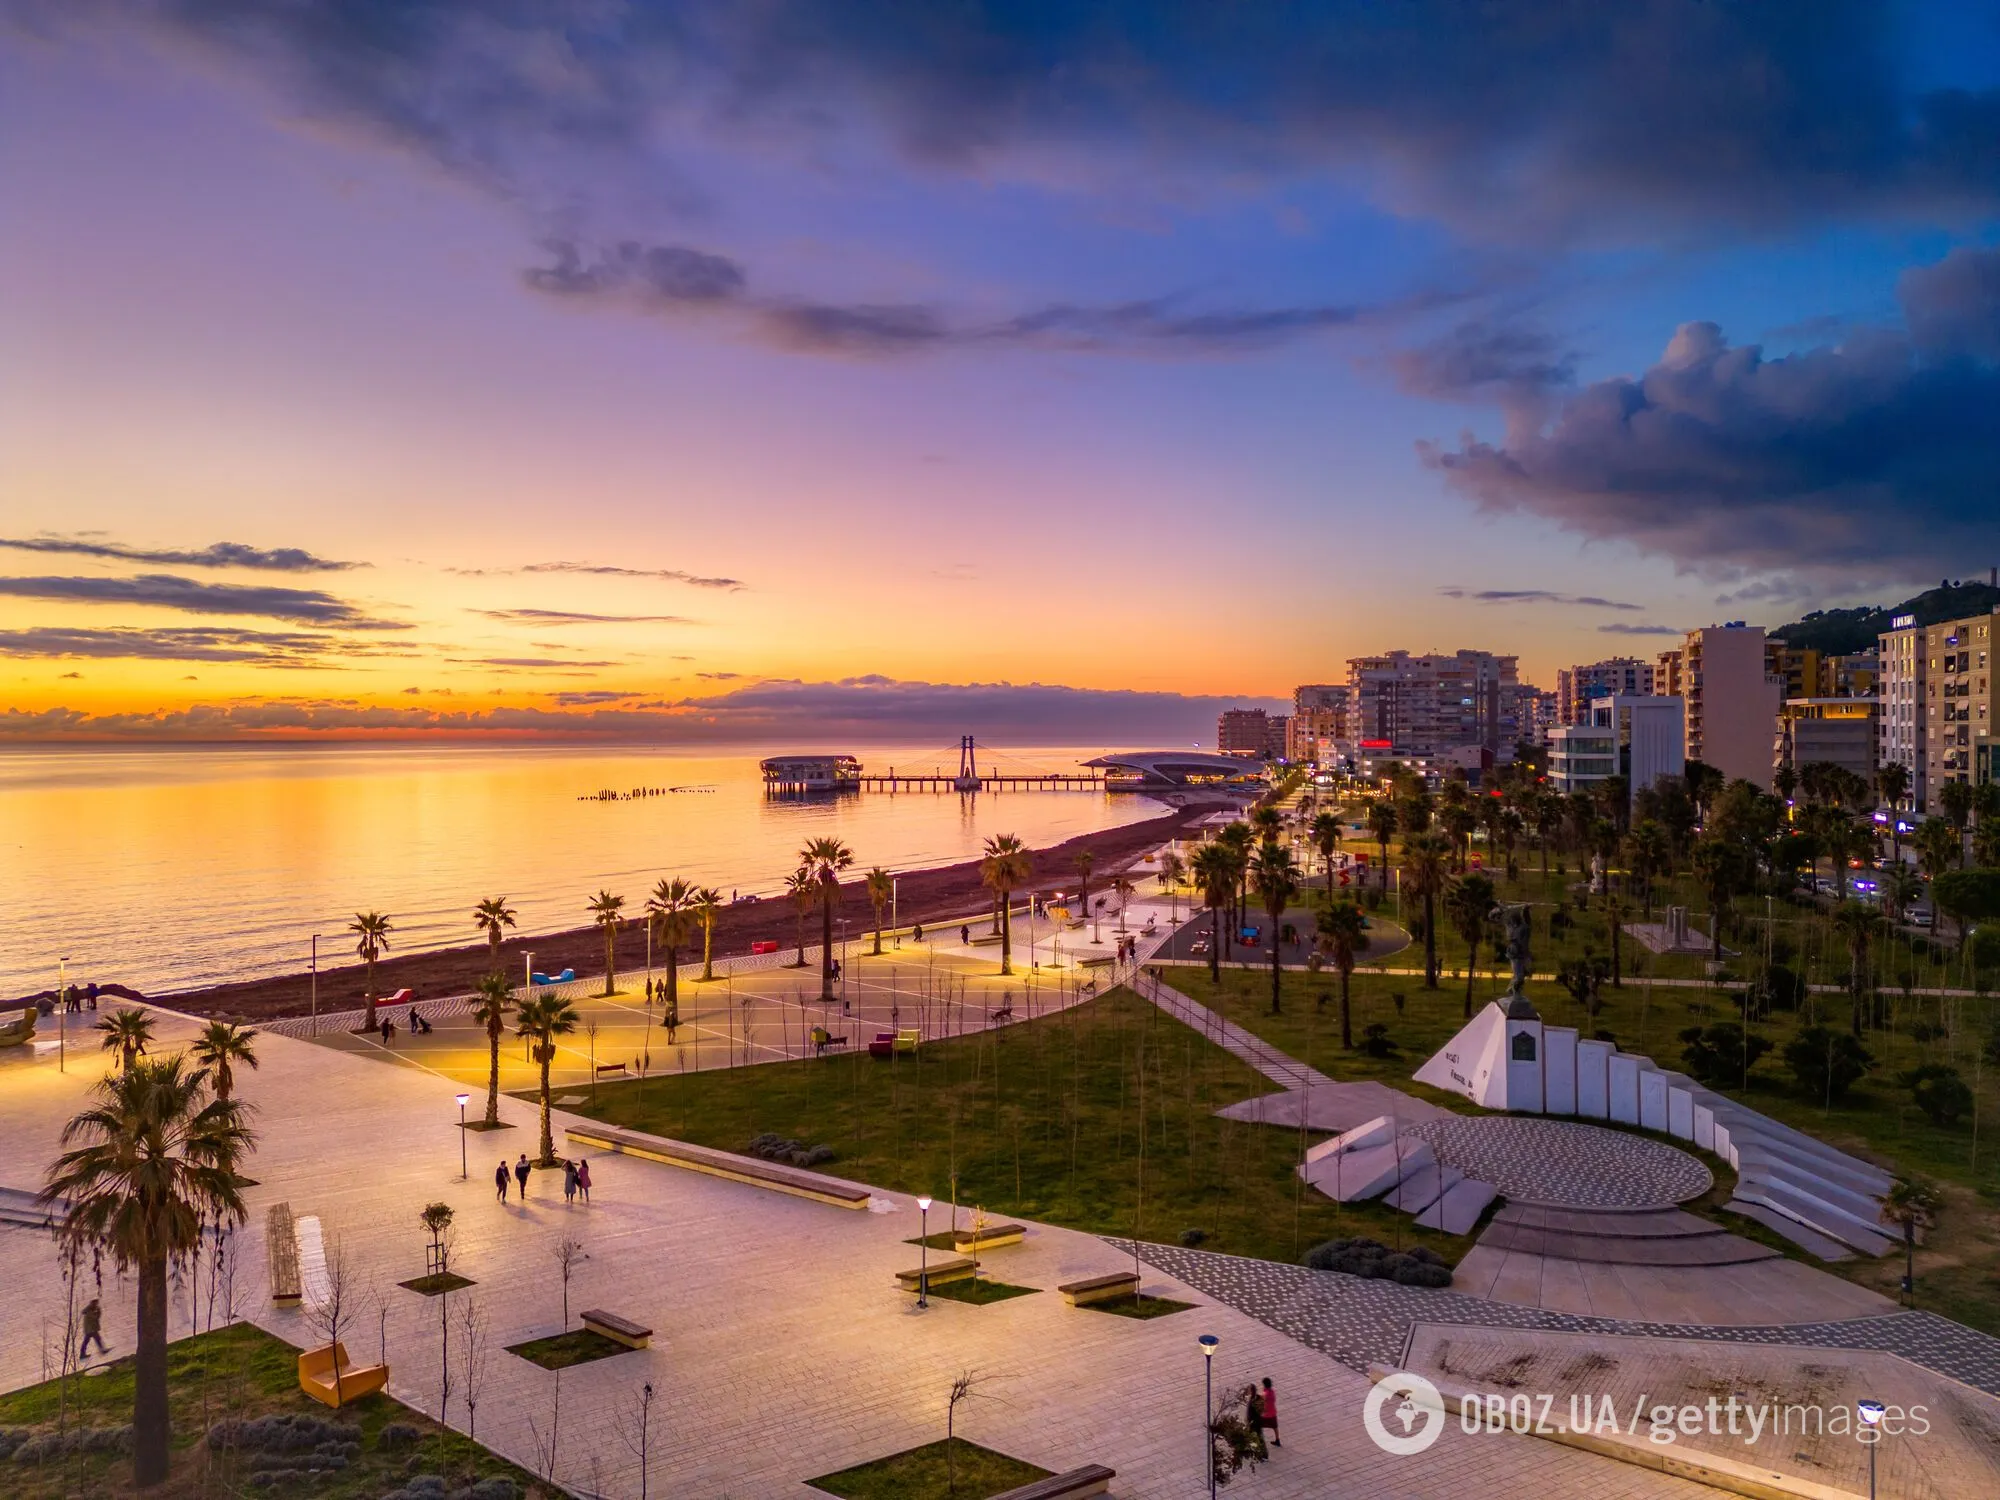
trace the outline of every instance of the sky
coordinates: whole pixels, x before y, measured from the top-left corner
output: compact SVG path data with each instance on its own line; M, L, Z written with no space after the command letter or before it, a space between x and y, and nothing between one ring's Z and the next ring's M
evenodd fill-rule
M1543 687L1568 663L1656 651L1687 627L1895 599L2000 559L2000 12L1969 5L1403 1L1314 4L539 3L0 0L0 742L415 735L610 736L680 742L978 734L999 744L1210 738L1218 707L1268 703L1387 649L1509 651Z

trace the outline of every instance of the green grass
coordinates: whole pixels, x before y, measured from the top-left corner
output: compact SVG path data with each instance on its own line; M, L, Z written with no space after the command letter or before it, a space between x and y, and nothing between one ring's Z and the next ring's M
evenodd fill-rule
M238 1324L172 1343L168 1356L173 1449L170 1476L163 1486L145 1493L157 1500L194 1500L198 1496L297 1493L278 1488L253 1492L248 1485L250 1453L210 1451L203 1439L209 1426L226 1418L244 1419L272 1413L303 1413L361 1428L361 1457L345 1470L325 1473L310 1481L309 1494L329 1500L371 1500L399 1487L414 1472L442 1473L454 1488L491 1474L512 1478L527 1496L537 1493L532 1477L383 1393L371 1396L334 1412L301 1393L296 1380L296 1350L248 1324ZM120 1359L100 1374L74 1378L65 1383L51 1381L0 1396L0 1428L41 1430L118 1427L130 1423L135 1380L130 1359ZM11 1500L103 1500L131 1494L130 1458L93 1453L25 1465L9 1460L0 1469L0 1491ZM408 1424L423 1434L414 1446L384 1450L377 1445L382 1429L390 1423Z
M980 1500L1049 1476L1053 1472L955 1437L811 1480L810 1486L828 1494L858 1500ZM955 1469L955 1485L948 1482Z
M473 1280L453 1273L447 1272L429 1275L398 1283L399 1287L427 1296L434 1296L468 1287L476 1284Z
M829 1170L848 1178L948 1202L955 1171L961 1214L977 1209L1090 1231L1172 1243L1193 1227L1211 1250L1288 1262L1323 1240L1360 1233L1405 1246L1421 1243L1454 1260L1465 1242L1415 1228L1410 1217L1376 1204L1339 1206L1303 1185L1294 1171L1302 1146L1300 1133L1214 1117L1213 1110L1273 1088L1245 1064L1121 988L1063 1013L964 1038L926 1043L918 1054L885 1063L860 1054L608 1084L581 1112L614 1124L739 1152L760 1131L827 1143L838 1153Z
M1102 1312L1133 1319L1148 1320L1191 1309L1197 1305L1157 1296L1128 1295L1118 1298L1077 1304L1084 1310Z
M563 1369L630 1352L627 1345L589 1329L578 1329L506 1347L509 1352L549 1370Z
M987 1305L1034 1293L1041 1289L1007 1284L980 1276L963 1278L941 1283L930 1283L927 1295L932 1299L942 1299L975 1305Z

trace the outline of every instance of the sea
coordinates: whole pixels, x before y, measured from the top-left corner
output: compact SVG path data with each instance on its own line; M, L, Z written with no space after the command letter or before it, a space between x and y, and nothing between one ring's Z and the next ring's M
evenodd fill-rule
M799 747L698 753L631 747L352 744L303 746L13 748L0 751L0 996L53 986L60 963L72 981L120 982L158 995L306 967L315 932L322 964L351 960L353 914L375 908L392 917L391 953L417 952L479 940L470 913L482 897L506 896L524 934L586 925L585 903L602 888L624 896L634 912L659 878L677 876L733 894L777 895L804 842L825 835L846 840L860 869L918 870L972 858L991 834L1014 833L1033 847L1158 816L1162 806L1142 796L1091 791L873 792L776 799L763 791L758 759ZM873 770L956 771L955 750L840 746ZM980 762L1008 772L1073 770L1099 748L1042 747L1002 751Z

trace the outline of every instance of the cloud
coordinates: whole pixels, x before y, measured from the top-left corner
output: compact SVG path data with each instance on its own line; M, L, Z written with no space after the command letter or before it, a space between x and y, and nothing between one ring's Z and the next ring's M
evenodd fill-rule
M1993 482L2000 458L2000 251L1961 252L1904 274L1900 288L1910 327L1858 329L1844 342L1768 359L1757 346L1733 347L1713 322L1684 323L1644 375L1598 380L1573 394L1546 424L1511 432L1497 445L1466 436L1455 448L1420 444L1422 458L1486 511L1534 515L1595 540L1626 540L1726 583L1760 570L1825 580L1861 576L1910 581L1963 569L1964 559L1988 557L2000 508Z
M199 614L261 616L352 630L404 630L411 626L371 616L354 605L319 590L305 590L273 586L205 583L169 574L144 574L129 578L69 577L0 577L0 595L82 603L106 603L164 608Z
M721 672L700 672L696 674L697 678L720 681L740 679L744 674L731 671Z
M451 663L465 665L481 665L505 668L550 668L571 669L608 667L622 664L614 660L581 660L570 658L515 657L496 657L448 658Z
M671 615L618 615L522 608L518 609L473 609L472 613L507 622L559 626L578 624L636 623L696 624L700 622L689 618Z
M1576 355L1560 348L1550 333L1517 320L1493 322L1477 320L1463 322L1422 344L1390 354L1387 361L1399 384L1411 393L1434 399L1491 402L1500 405L1514 422L1537 421L1553 397L1573 385Z
M1600 633L1631 636L1681 636L1686 633L1678 627L1654 624L1636 624L1620 622L1600 624L1597 628Z
M150 629L81 629L42 627L0 631L0 656L31 658L82 658L238 662L285 666L316 666L329 653L353 654L353 644L327 635L220 628Z
M578 707L619 702L639 695L633 692L606 690L578 690L558 692L552 695L552 701L562 707Z
M75 555L162 565L289 572L342 571L366 567L367 563L326 559L299 548L262 549L241 543L220 542L196 549L146 549L84 535L80 536L45 536L30 538L0 538L0 548L54 554Z
M559 561L526 565L517 571L524 574L572 574L642 578L676 582L703 589L740 591L747 587L740 579L702 576L675 569L643 569L618 566Z
M1603 608L1618 611L1639 612L1644 606L1595 596L1567 594L1540 589L1471 591L1458 586L1440 587L1436 592L1444 597L1500 604L1549 604Z

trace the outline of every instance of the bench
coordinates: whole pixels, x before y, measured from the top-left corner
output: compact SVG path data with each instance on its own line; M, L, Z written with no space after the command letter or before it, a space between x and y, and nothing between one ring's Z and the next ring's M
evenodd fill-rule
M1075 960L1080 968L1098 968L1115 966L1116 959L1114 955L1086 955Z
M976 1275L977 1263L969 1258L959 1257L932 1261L928 1265L897 1272L896 1279L904 1290L915 1292L919 1287L920 1277L932 1285L970 1278Z
M915 1053L918 1049L921 1033L916 1029L900 1029L895 1033L893 1041L893 1050L898 1053Z
M779 951L779 943L774 940L754 940L751 945L751 951L753 955L759 955L774 954Z
M1115 1300L1127 1296L1137 1296L1141 1279L1136 1271L1121 1271L1060 1285L1057 1289L1070 1306L1080 1306L1095 1302Z
M955 1231L953 1235L953 1247L960 1252L973 1252L1021 1242L1025 1235L1025 1226L1017 1223L1006 1223Z
M1002 941L1002 934L989 932L973 935L970 939L970 946L999 946Z
M816 1026L811 1029L810 1038L817 1056L832 1048L846 1048L850 1039L844 1034L833 1034L826 1027Z
M623 1062L596 1065L595 1074L600 1077L611 1074L624 1075L628 1073L628 1065Z
M297 1363L299 1384L304 1393L325 1405L335 1408L385 1389L389 1373L387 1365L353 1366L342 1343L336 1342L331 1345L299 1353Z
M1116 1477L1116 1471L1103 1465L1092 1464L1054 1475L992 1496L990 1500L1074 1500L1078 1497L1098 1496L1107 1493L1109 1482Z
M272 1301L281 1305L296 1305L301 1301L302 1291L296 1225L288 1203L276 1203L267 1210L266 1224L267 1256Z
M805 1170L634 1131L595 1125L587 1127L570 1127L565 1134L572 1147L589 1147L672 1165L853 1210L867 1210L870 1194L869 1189Z
M880 1059L889 1059L892 1055L897 1036L892 1032L879 1032L868 1045L869 1056Z
M584 1328L632 1349L642 1349L648 1347L653 1330L630 1320L600 1309L586 1309L579 1314Z

